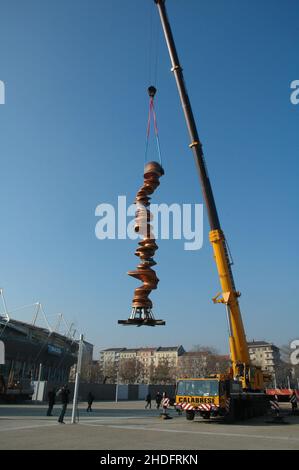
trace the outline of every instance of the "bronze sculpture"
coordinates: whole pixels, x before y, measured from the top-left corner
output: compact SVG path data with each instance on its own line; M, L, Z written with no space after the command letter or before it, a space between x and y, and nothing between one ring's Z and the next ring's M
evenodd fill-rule
M128 275L140 280L143 284L135 289L132 305L132 309L131 314L128 320L119 320L118 323L125 325L135 325L139 326L144 325L152 326L161 325L165 325L165 321L155 319L152 310L153 303L149 298L150 291L156 289L159 281L154 270L152 268L156 263L153 258L155 252L158 248L154 236L151 223L152 215L148 207L150 204L150 196L160 184L159 179L164 173L162 166L157 162L153 161L145 164L144 175L144 183L137 193L135 200L137 208L135 215L135 231L143 235L143 239L139 241L139 245L134 254L140 258L140 262L135 271L129 271Z

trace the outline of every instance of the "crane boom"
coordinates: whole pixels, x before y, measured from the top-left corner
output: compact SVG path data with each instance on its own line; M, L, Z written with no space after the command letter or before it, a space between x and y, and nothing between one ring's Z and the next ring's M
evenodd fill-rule
M240 373L240 364L248 368L250 365L249 353L238 299L240 293L236 291L233 275L226 242L224 234L221 228L214 197L203 154L202 145L199 138L195 121L191 105L186 88L182 68L180 64L171 28L167 15L165 4L165 0L154 0L157 5L172 65L171 70L174 74L183 110L191 141L189 146L192 150L198 172L211 230L209 236L213 249L222 292L222 297L217 296L212 299L216 303L225 303L227 311L229 330L229 343L234 376L241 376L246 374Z

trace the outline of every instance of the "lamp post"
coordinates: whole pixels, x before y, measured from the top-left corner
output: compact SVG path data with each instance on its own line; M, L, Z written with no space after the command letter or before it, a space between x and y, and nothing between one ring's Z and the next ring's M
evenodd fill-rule
M35 399L35 403L37 403L38 399L38 395L39 391L41 378L42 368L42 363L40 363L39 368L38 379L37 383Z
M82 362L83 346L83 336L81 333L79 341L79 347L76 372L75 382L74 393L72 411L72 415L71 422L72 424L76 423L76 418L75 416L77 407L78 395L79 386L80 382L81 366Z
M119 370L117 370L116 381L116 387L115 400L116 404L118 401L118 396L119 380Z

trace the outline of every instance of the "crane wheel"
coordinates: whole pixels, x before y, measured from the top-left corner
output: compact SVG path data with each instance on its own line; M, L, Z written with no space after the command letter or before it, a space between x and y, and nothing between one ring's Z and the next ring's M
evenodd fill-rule
M186 419L191 421L194 420L195 415L194 411L189 411L191 410L187 411L186 412Z

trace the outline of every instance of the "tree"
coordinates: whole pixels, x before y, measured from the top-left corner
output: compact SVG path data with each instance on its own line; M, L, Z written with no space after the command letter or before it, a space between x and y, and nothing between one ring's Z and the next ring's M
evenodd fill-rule
M124 359L120 360L119 369L119 377L121 381L128 384L131 383L135 383L137 379L137 362L135 358L131 358L127 359Z
M211 374L227 372L230 366L230 361L229 356L221 355L220 356L216 348L209 346L195 345L190 352L186 352L181 356L179 358L177 370L177 378L182 377L194 377L194 378L207 376Z
M207 373L209 374L226 373L228 370L231 364L230 357L227 355L211 354L208 356Z
M102 373L100 365L98 361L93 360L91 365L90 366L91 370L90 371L90 383L102 383L103 381L103 373Z
M201 352L213 355L217 355L219 353L217 349L212 346L208 346L197 344L198 345L193 345L192 349L191 347L191 352Z
M177 378L191 377L196 378L207 374L207 361L208 353L201 351L193 351L189 352L185 352L182 356L179 357L177 369Z
M175 382L175 378L176 372L175 368L171 367L167 359L163 357L154 368L152 378L153 383L167 384L171 384Z
M103 383L116 383L117 377L117 365L115 361L111 360L105 362L102 373L103 375Z
M154 364L151 362L148 369L148 383L154 383L154 380L155 368Z

